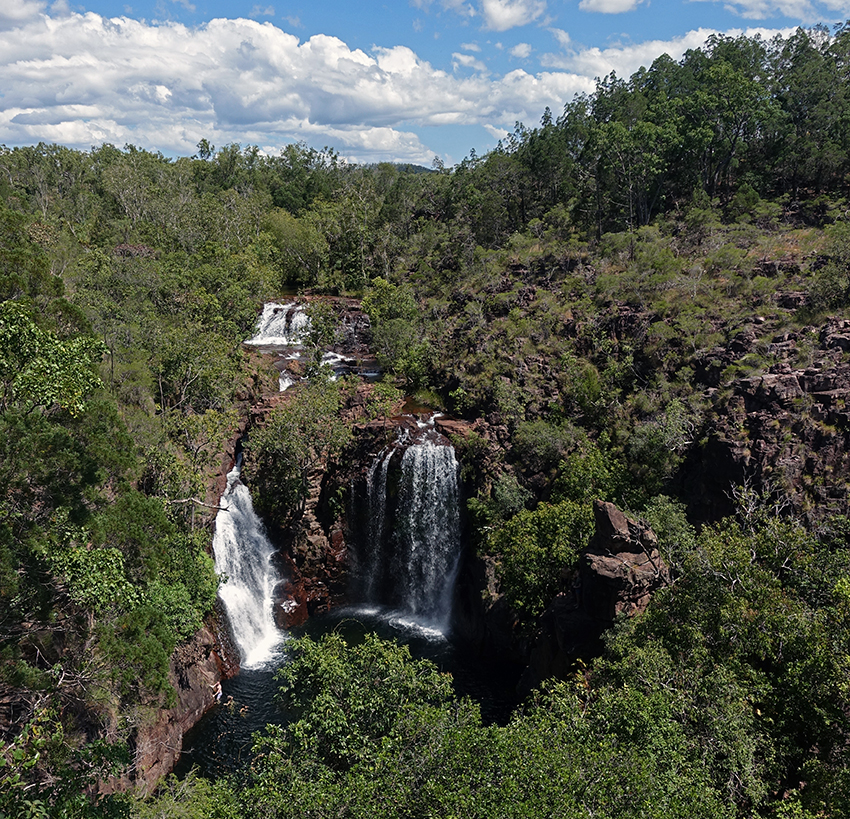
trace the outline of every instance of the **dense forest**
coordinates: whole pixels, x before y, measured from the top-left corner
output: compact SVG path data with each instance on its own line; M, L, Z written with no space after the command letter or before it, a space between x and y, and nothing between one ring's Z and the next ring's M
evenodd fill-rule
M520 124L496 149L451 168L347 164L334 151L289 144L277 155L202 140L192 158L171 159L135 146L0 148L0 464L0 817L552 816L833 818L850 815L850 493L846 477L850 417L844 412L850 297L850 27L830 30L818 27L773 40L715 37L677 62L664 56L626 80L612 75L530 128ZM385 379L364 411L379 416L404 394L493 430L457 442L468 494L469 548L494 559L502 592L522 629L532 631L592 533L591 501L602 498L651 523L672 577L642 614L616 622L601 654L540 685L504 725L483 722L477 703L456 696L446 676L397 645L372 638L351 646L339 635L292 641L292 658L281 673L280 702L294 718L258 738L250 766L232 779L169 778L150 799L98 786L131 763L133 729L175 700L167 669L174 650L213 618L218 581L210 555L209 496L224 448L255 399L277 388L277 372L245 347L263 302L295 291L315 296L315 346L334 334L321 294L361 297ZM271 519L297 514L303 460L339 455L349 438L341 412L357 385L329 381L317 375L274 412L247 452L262 507ZM776 383L799 372L822 385L780 395ZM720 450L741 456L718 468Z

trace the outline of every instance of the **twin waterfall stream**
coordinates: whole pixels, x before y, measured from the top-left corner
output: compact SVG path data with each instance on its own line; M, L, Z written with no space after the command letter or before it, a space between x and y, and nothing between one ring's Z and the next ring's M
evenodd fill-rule
M241 454L236 465L227 477L227 487L220 501L213 542L216 573L225 580L219 586L219 595L225 608L233 637L240 651L242 668L252 668L261 666L272 660L283 638L274 621L272 593L277 581L271 559L275 549L268 540L262 523L255 513L249 489L240 481Z
M368 512L368 538L360 551L357 571L360 595L364 602L388 606L424 626L445 634L450 624L451 607L461 548L458 485L457 481L458 467L453 447L440 441L431 423L418 421L419 429L412 444L404 445L409 432L405 429L399 440L376 457L367 474ZM388 479L392 463L400 460L399 477L395 505L388 495Z
M374 616L376 605L390 618L415 623L422 629L443 635L448 629L461 548L457 466L454 449L435 431L433 419L417 422L417 431L400 428L399 439L376 457L367 474L368 522L355 558L351 600ZM254 509L249 491L241 482L239 463L228 476L227 488L221 499L213 541L216 571L225 578L219 591L244 670L274 663L285 635L276 627L273 614L273 589L280 579L271 561L274 550ZM388 476L394 463L397 474L394 496L388 496Z
M369 630L408 645L414 657L428 658L454 677L456 691L479 700L485 718L502 719L515 704L516 675L483 663L452 640L452 609L462 550L458 466L453 447L436 429L436 415L397 418L397 439L378 452L351 490L347 532L349 605L310 618L298 631L316 638L333 628L356 642ZM273 547L253 507L250 491L240 480L241 458L227 477L227 487L220 501L213 541L216 571L224 578L218 590L231 635L240 655L240 673L222 683L221 700L184 739L183 752L175 771L181 777L197 765L202 774L214 777L238 770L249 761L254 733L285 719L275 704L277 669L287 660L283 648L287 635L274 623L275 588L282 582ZM278 357L281 392L298 380L287 368L300 354L299 342L310 325L302 305L289 303L266 305L255 336L245 343ZM375 374L353 367L355 361L337 353L325 354L336 376L348 370L367 378Z

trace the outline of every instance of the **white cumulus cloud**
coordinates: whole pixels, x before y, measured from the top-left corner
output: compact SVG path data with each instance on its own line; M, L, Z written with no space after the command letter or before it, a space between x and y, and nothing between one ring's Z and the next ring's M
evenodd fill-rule
M700 28L668 40L652 40L632 44L616 45L603 49L597 48L575 48L568 40L562 40L564 48L560 54L543 54L540 63L546 67L565 70L589 77L603 77L614 71L622 78L627 78L642 66L649 66L659 55L666 54L678 61L686 51L701 47L711 35L723 34L734 37L744 34L749 38L759 34L766 40L778 34L786 37L794 29L767 29L763 28L735 29L723 32L712 29Z
M529 57L533 50L530 44L526 43L520 43L510 49L509 53L513 56L519 59L526 59Z
M564 30L556 28L550 28L549 30L553 35L560 45L564 48L570 47L572 43L570 35Z
M838 21L845 19L850 13L850 2L846 0L821 0L817 2L810 0L724 0L724 6L743 17L751 19L763 19L782 16L808 23Z
M559 108L577 92L592 90L592 81L573 72L547 71L532 75L522 71L492 77L473 53L455 53L454 64L473 70L454 73L438 70L407 47L353 49L338 38L318 34L304 41L266 21L217 19L195 28L171 22L153 24L124 17L108 19L92 12L54 17L42 11L0 34L0 73L3 77L0 144L30 144L43 140L85 148L105 141L120 145L128 142L170 153L191 153L202 136L219 145L232 141L271 147L302 139L317 145L331 144L344 155L362 162L383 159L430 163L434 153L414 130L425 126L470 125L510 128L517 119L536 121L545 106Z
M481 11L484 17L486 27L496 31L504 31L512 28L529 24L539 18L546 10L546 0L481 0Z
M616 14L631 11L645 0L581 0L579 7L582 11Z
M43 0L4 0L0 5L0 28L5 28L20 24L28 20L35 18L47 8L47 3Z
M498 128L494 126L490 125L484 125L485 129L494 139L498 140L505 139L511 131L503 128Z
M453 54L454 71L440 70L405 46L354 49L335 36L315 35L303 41L269 22L244 19L216 19L195 28L172 22L150 23L125 17L106 18L94 13L55 13L25 0L5 7L7 28L0 27L0 144L15 145L54 142L82 148L106 142L120 145L131 143L173 154L191 154L202 137L220 146L231 142L255 144L270 152L293 140L334 147L345 157L362 162L393 160L429 164L435 153L426 143L429 127L482 126L493 136L512 129L516 121L536 122L547 106L558 112L575 94L593 92L595 79L616 70L623 78L665 52L678 59L687 49L702 45L713 30L699 29L677 38L598 49L581 49L560 29L550 29L560 46L558 52L542 55L543 70L533 73L520 69L501 75L489 73L477 53L468 49ZM513 56L524 59L531 49L523 43L510 49ZM10 23L9 8L27 14ZM761 29L766 38L780 32Z
M457 53L458 52L452 54L453 67L457 69L458 67L469 68L476 71L483 72L487 72L487 66L481 61L469 54Z

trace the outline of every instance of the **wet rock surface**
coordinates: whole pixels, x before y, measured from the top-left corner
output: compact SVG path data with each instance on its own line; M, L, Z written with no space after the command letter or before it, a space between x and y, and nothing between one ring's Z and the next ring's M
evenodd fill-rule
M320 465L308 475L308 493L302 514L281 535L284 547L276 558L284 578L275 591L275 618L279 627L287 629L303 624L309 616L323 612L346 601L347 581L347 549L341 521L328 519L326 507L328 486L324 469Z

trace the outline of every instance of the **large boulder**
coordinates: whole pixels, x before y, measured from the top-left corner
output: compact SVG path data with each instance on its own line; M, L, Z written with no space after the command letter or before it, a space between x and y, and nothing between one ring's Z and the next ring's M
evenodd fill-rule
M580 595L579 605L591 618L606 626L611 624L619 614L632 615L644 611L653 591L669 581L669 570L658 552L656 535L646 523L628 518L614 504L596 500L594 504L595 532L581 561L577 590Z
M558 594L541 617L537 637L530 654L529 663L520 682L520 690L529 691L547 677L567 677L578 659L589 659L601 652L601 636L619 616L632 616L645 610L653 592L670 581L669 569L658 552L656 535L645 522L629 518L613 504L597 500L594 504L595 532L573 573L566 578L570 590Z

